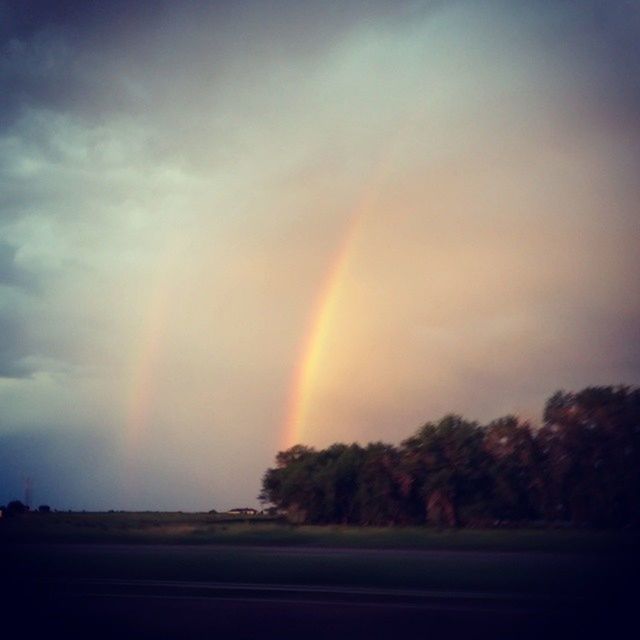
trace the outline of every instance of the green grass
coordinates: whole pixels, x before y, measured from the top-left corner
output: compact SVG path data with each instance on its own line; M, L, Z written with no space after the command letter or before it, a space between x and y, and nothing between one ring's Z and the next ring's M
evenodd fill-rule
M342 548L514 551L583 552L631 551L638 548L638 535L630 531L606 531L542 529L440 530L426 527L293 526L266 516L231 516L226 514L135 512L79 513L56 512L48 514L32 513L0 520L0 542L118 543L137 544L201 544L291 546Z

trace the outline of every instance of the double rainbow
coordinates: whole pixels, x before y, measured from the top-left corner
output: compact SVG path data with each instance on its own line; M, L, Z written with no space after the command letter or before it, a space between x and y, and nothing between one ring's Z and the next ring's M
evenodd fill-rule
M346 224L341 240L315 298L290 382L279 444L280 448L288 448L303 440L308 433L308 418L314 390L321 374L321 363L326 352L329 335L335 327L335 316L345 279L364 220L373 209L385 178L389 175L398 145L399 135L377 166L373 176ZM157 373L165 340L172 299L175 288L172 275L180 241L168 250L164 269L160 269L151 298L139 348L134 357L133 375L125 418L125 431L129 449L135 449L139 446L152 418Z

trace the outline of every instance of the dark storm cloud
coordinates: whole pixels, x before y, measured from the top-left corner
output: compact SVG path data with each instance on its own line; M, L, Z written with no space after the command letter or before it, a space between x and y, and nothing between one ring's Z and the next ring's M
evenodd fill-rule
M555 20L547 21L548 33L555 36L556 42L549 45L557 48L566 59L581 59L590 75L596 97L608 110L617 109L628 127L629 121L634 121L636 130L640 129L640 12L640 3L634 0L597 0L590 2L579 3L569 2L555 4L559 10Z
M122 111L135 107L136 99L119 77L121 71L131 68L122 62L133 42L144 33L152 33L167 17L173 2L126 2L115 0L110 2L41 2L33 1L0 3L0 82L3 88L0 98L0 127L11 126L26 109L42 109L71 113L76 116L95 121L114 111ZM134 57L126 62L135 65Z
M118 86L100 53L102 43L89 41L82 20L69 21L63 8L58 12L52 11L53 3L45 7L26 3L9 19L0 46L0 82L3 88L0 98L0 127L5 128L11 126L28 109L45 109L55 111L69 111L78 115L95 118L119 106L124 106L124 97L117 91Z

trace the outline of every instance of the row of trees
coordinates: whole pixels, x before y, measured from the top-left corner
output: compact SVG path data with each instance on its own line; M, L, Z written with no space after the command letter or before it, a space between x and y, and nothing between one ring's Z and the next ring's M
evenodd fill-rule
M640 522L640 387L589 387L577 392L557 392L546 401L543 426L537 428L513 415L482 425L452 414L435 423L429 422L398 446L377 442L364 447L357 444L335 444L321 451L299 444L276 455L276 466L264 473L261 500L287 512L290 518L297 522L379 525L431 522L440 526L487 525L497 521L518 523L540 521L607 527L638 526Z

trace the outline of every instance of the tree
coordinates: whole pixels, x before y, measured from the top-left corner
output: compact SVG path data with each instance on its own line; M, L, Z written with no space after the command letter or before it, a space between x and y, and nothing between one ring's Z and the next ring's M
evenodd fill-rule
M448 414L437 423L425 423L414 436L402 442L402 452L413 481L423 499L427 520L439 525L456 526L463 520L478 516L486 497L488 484L486 455L482 447L482 433L477 423L464 420L460 415Z
M19 515L23 514L29 511L29 508L19 500L15 500L9 502L6 508L5 512L8 517Z
M617 526L640 522L640 506L637 499L640 494L640 390L622 386L588 387L576 393L559 391L548 399L544 413L545 425L538 436L544 449L546 473L549 480L548 494L556 501L556 511L575 524L590 524L604 526Z
M262 490L259 496L260 501L264 503L272 503L278 508L287 510L292 518L297 521L304 521L308 519L310 512L317 512L317 493L314 489L313 483L314 469L318 455L312 448L297 445L287 450L278 453L276 457L276 467L268 469L263 477Z
M407 489L411 484L403 469L402 458L398 449L389 444L378 442L369 445L364 449L362 458L356 495L360 523L367 525L386 525L410 522L412 518Z
M528 520L539 517L542 491L542 479L540 475L540 453L530 425L512 414L493 421L483 429L483 447L489 457L489 471L491 486L491 494L490 507L492 516L500 520Z

